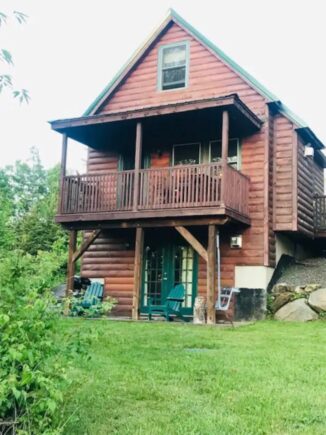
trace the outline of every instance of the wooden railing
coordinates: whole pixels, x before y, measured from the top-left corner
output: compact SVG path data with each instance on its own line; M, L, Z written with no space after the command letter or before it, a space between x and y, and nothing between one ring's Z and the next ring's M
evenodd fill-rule
M320 231L326 231L326 196L325 196L319 195L321 196L316 196L314 200L314 215L315 229L317 232Z
M220 163L192 165L149 169L140 169L139 174L139 194L137 203L134 208L133 199L135 171L125 171L94 175L69 176L63 177L60 207L59 214L72 214L140 210L138 211L209 207L226 207L243 215L248 216L249 179L238 171L228 165L223 172ZM224 176L224 188L221 187Z
M192 207L202 207L216 205L220 205L221 201L221 170L220 165L203 164L199 165L179 166L155 169L146 169L140 171L140 188L139 209L187 208Z
M225 206L245 216L249 216L249 178L233 168L227 165L225 169L225 173L224 175L225 179L224 194L223 192Z
M62 213L90 213L116 211L127 211L132 209L134 182L134 171L123 171L119 172L113 172L105 174L93 175L67 176L63 178L60 208Z

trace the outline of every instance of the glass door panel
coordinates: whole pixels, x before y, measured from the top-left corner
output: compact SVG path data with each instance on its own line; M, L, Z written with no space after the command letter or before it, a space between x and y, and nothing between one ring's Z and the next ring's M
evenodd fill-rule
M198 265L197 256L191 247L183 245L177 245L169 243L162 247L146 247L144 253L143 279L142 292L142 310L146 313L150 298L153 305L161 305L166 303L166 299L172 288L179 283L183 284L185 289L185 300L182 306L182 310L183 314L192 314L194 300L197 290L197 269Z
M183 309L184 313L192 313L193 306L195 294L197 289L197 281L196 277L194 273L197 268L197 259L192 248L188 246L179 245L174 248L174 285L183 284L185 289L185 300L183 304Z
M164 303L165 299L166 272L164 270L165 263L164 259L165 249L161 248L157 248L151 249L150 247L146 247L145 252L144 266L143 289L143 306L146 307L148 306L149 299L151 299L151 303L155 305L160 305Z

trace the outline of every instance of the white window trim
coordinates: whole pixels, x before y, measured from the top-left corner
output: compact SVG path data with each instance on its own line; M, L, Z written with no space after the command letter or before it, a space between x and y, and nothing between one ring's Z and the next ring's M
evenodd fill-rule
M234 140L238 141L237 142L237 170L240 170L241 168L241 146L239 138L233 137L234 138L229 138L229 141ZM209 154L208 152L209 163L211 163L211 149L212 143L217 142L222 142L221 139L215 139L209 141Z
M158 58L158 66L157 83L157 87L158 91L163 92L176 91L184 89L188 87L189 78L189 74L190 56L189 57L190 49L190 41L188 40L185 40L181 41L177 41L179 42L163 45L159 47ZM186 46L186 59L185 68L186 66L185 75L185 85L186 86L169 89L162 89L162 68L163 50L166 48L170 48L174 47L184 45Z
M202 147L201 142L191 142L189 143L173 144L172 147L172 166L174 166L174 151L175 147L178 147L190 145L199 145L199 163L197 164L201 164L201 159L202 161L201 154L201 149Z

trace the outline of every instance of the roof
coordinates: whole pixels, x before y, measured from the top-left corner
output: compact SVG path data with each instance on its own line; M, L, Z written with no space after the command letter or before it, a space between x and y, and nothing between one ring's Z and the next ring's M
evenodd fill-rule
M163 21L155 30L145 42L130 58L87 109L82 116L94 115L96 111L135 65L171 22L176 23L200 42L241 77L261 95L267 100L267 103L271 103L276 107L277 111L287 117L290 121L294 123L301 132L305 131L307 137L309 136L313 142L316 148L324 148L324 146L304 121L300 118L286 106L282 103L278 97L271 92L238 64L218 47L179 15L175 10L169 9L168 15Z
M211 109L218 109L223 110L228 107L230 116L237 119L237 132L241 131L244 136L249 135L260 129L263 122L236 94L231 94L226 96L186 100L166 103L156 106L153 105L139 108L121 110L113 112L103 113L75 118L56 120L50 122L52 129L58 132L65 133L69 137L94 148L104 146L107 142L107 134L104 127L119 122L130 121L159 116L173 114L184 114L188 112ZM93 128L97 125L101 125L101 129Z

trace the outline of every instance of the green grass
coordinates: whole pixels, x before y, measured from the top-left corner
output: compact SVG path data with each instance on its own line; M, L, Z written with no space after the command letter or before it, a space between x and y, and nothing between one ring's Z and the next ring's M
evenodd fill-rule
M63 329L85 328L100 330L100 338L89 350L92 360L79 359L70 373L71 379L76 382L67 392L62 419L68 421L65 427L65 434L95 434L294 434L326 434L326 323L293 324L268 321L231 330L185 324L115 322L111 321L84 321L80 319L63 320Z

